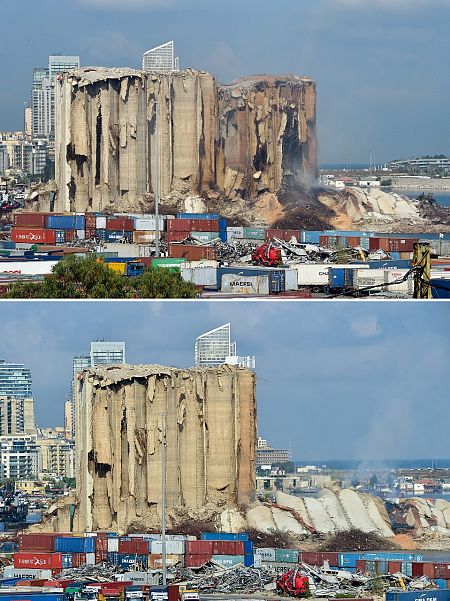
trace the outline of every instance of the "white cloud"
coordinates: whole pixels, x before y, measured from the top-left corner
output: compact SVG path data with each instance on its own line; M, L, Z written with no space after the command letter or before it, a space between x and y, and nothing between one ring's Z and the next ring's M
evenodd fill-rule
M364 316L358 317L350 320L350 326L352 331L357 337L364 338L371 338L377 336L380 332L378 320L375 316L366 315Z

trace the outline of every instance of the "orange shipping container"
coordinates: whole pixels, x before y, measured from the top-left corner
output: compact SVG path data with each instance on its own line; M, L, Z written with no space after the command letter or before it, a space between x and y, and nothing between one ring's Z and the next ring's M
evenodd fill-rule
M174 258L186 258L187 260L194 261L205 259L212 260L216 260L216 251L214 247L210 247L190 245L174 244L169 244L169 257Z

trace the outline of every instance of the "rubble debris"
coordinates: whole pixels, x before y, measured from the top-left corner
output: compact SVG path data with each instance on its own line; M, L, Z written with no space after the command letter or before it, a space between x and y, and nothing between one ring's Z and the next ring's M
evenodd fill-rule
M319 551L326 552L340 552L363 551L382 551L399 550L398 546L387 539L372 532L367 533L360 530L345 531L338 532L330 537L319 547Z
M109 582L115 579L116 575L124 573L126 571L118 566L104 562L94 566L85 564L79 567L63 569L58 577L59 579L66 580L72 580L76 582L86 581L97 582Z

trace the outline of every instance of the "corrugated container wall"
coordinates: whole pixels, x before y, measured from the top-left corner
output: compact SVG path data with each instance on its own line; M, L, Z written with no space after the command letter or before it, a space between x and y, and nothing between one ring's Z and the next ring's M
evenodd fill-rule
M46 221L46 226L48 229L69 230L85 230L85 220L84 215L48 215Z

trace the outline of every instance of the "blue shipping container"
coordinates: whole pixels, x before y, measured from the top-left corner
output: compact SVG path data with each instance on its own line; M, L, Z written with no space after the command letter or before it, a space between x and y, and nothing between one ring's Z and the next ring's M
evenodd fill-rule
M412 577L412 561L402 561L401 566L401 573L407 576Z
M252 554L245 554L244 557L244 566L247 567L252 567L254 564L254 555Z
M220 290L222 286L222 275L229 274L247 277L256 276L262 276L269 275L269 292L272 293L285 292L285 273L284 269L263 268L253 267L255 268L247 267L219 267L217 270L217 285Z
M57 537L55 540L55 546L54 548L55 552L70 553L95 553L95 537Z
M73 566L72 554L62 554L62 568L65 569L72 568Z
M178 214L175 216L179 219L194 219L211 220L220 219L220 215L215 213L211 214L207 213L181 213L183 214Z
M84 215L48 215L46 219L46 226L48 229L63 230L85 230L85 219Z
M391 592L386 592L385 597L386 601L448 601L450 597L450 590L429 589L424 591L423 591Z
M115 565L118 565L119 560L119 556L118 552L108 552L108 563Z
M432 291L432 297L436 299L450 299L450 280L446 279L441 279L433 278L431 279Z
M337 268L333 268L333 267L329 269L329 286L330 290L336 289L340 290L344 288L349 288L353 286L354 274L355 269Z
M221 230L218 232L220 240L223 242L226 242L227 240L227 233L226 228L225 230Z
M439 589L446 590L447 588L447 581L444 579L435 579L433 580L435 584Z
M201 533L201 540L229 541L248 541L248 534L244 533ZM245 545L244 548L245 550Z
M320 235L323 233L319 231L301 231L300 234L300 240L302 243L315 244L319 244L320 242Z
M339 567L343 567L347 568L349 567L356 568L356 560L364 559L363 554L359 553L339 553L338 556L338 561Z
M220 218L219 221L218 226L219 224L219 231L226 231L228 222L226 218Z
M244 543L244 554L253 554L254 550L253 546L253 542L248 540L245 540Z
M127 232L120 230L121 231L106 230L105 233L105 237L104 239L108 242L115 242L120 240L124 240L131 243L132 241L133 236L133 232Z
M0 589L0 601L64 601L65 597L64 593L36 592L24 592L26 593L18 592L2 592Z
M370 560L376 560L399 561L411 562L413 561L418 562L423 561L423 554L419 554L407 552L384 552L365 552L361 554L361 559Z
M126 568L130 566L137 565L146 568L148 567L148 555L138 554L119 554L118 559L118 565L123 568Z

